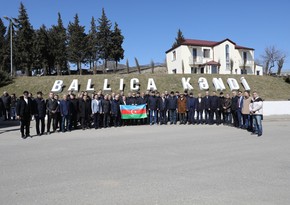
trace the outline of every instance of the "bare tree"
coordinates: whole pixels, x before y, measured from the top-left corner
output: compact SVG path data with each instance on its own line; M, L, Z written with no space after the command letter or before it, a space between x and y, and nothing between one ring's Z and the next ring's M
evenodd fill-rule
M126 62L126 66L127 72L129 75L129 70L130 66L129 68L129 62L127 58Z
M154 73L154 66L155 68L154 62L155 61L151 60L151 72Z
M285 60L286 56L284 53L279 60L277 62L277 66L278 66L277 70L277 74L280 75L281 73L281 71L283 67Z
M272 70L275 66L275 62L279 61L283 55L281 50L278 49L274 46L269 46L265 48L264 53L261 57L262 57L264 64L264 70L265 74L268 74L272 72Z
M230 59L230 73L232 74L233 73L234 61L233 59Z
M135 61L137 69L139 73L140 75L141 73L141 69L137 58L135 56Z
M184 74L185 70L184 65L184 61L182 59L182 74Z

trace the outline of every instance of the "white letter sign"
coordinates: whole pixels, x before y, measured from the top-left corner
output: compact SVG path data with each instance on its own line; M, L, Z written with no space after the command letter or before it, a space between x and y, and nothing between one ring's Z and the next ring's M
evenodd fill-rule
M189 76L189 79L188 77L186 81L185 77L183 77L182 80L183 89L186 90L192 90L193 89L192 84L191 86L189 82L191 78Z
M62 91L63 83L63 81L61 80L56 80L54 83L53 88L52 86L51 92L55 93L60 92Z
M130 81L130 90L134 91L138 91L139 89L139 79L135 78L132 78Z
M200 90L208 90L209 88L209 86L206 78L202 77L200 77L198 81Z
M250 91L251 89L249 85L244 77L241 77L240 79L243 86L244 86L245 90Z
M231 91L235 90L239 90L239 88L240 88L238 83L236 79L232 78L228 78L227 81L227 82L229 86Z
M220 90L222 90L220 91L225 90L225 86L221 78L213 78L212 83L213 81L214 88L215 86L216 91Z
M94 91L94 88L92 88L92 82L91 81L93 80L89 79L88 80L86 90L87 91Z
M157 87L156 86L153 78L150 78L148 79L147 90L157 90Z
M124 79L120 79L120 83L119 90L122 91L124 90Z
M111 89L108 85L108 79L104 79L103 91L111 91Z
M78 88L79 84L78 83L78 79L73 79L73 80L69 88L68 87L68 91L74 91L78 92Z

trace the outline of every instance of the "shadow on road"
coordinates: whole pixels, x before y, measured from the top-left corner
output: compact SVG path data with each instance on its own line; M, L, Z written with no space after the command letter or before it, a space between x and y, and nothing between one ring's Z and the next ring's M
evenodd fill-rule
M9 120L11 121L5 121L2 119L0 119L0 134L4 134L5 133L19 130L19 127L18 127L20 124L20 122L18 121Z

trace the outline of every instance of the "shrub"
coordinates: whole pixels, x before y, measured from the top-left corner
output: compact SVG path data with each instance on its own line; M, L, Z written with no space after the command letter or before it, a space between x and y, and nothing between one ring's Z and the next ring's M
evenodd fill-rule
M13 82L12 79L12 78L8 73L4 71L0 71L0 87L7 85Z

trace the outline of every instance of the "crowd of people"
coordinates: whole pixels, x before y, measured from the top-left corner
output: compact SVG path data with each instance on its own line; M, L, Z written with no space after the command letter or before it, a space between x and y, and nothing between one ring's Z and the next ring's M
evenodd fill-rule
M192 92L183 91L185 93L173 92L174 91L160 93L156 91L136 92L130 92L124 96L124 92L105 94L101 91L90 94L87 91L81 92L77 95L72 92L60 96L51 92L46 100L40 90L35 98L27 91L23 91L23 96L17 98L15 94L10 95L5 91L3 95L0 99L0 115L3 115L4 120L20 120L20 127L21 137L25 139L30 136L30 122L34 118L37 135L49 134L57 132L68 132L79 129L103 128L136 125L165 125L169 124L192 125L198 124L221 125L221 124L247 130L253 134L262 135L263 105L262 99L258 96L257 92L253 92L251 97L249 91L233 91L232 94L220 92L218 96L214 90L211 94L206 90L204 97L201 92L195 97ZM141 105L146 103L147 118L124 120L121 115L120 105Z

